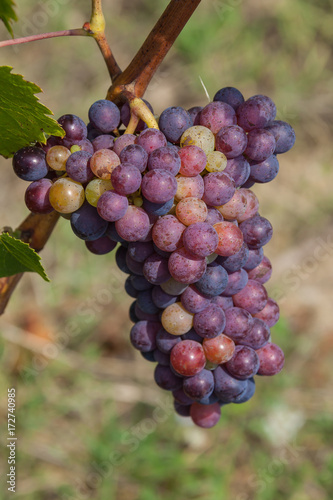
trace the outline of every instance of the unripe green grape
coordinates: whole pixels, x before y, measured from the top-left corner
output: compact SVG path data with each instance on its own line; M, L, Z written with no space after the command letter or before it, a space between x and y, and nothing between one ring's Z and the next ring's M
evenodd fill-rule
M206 167L205 167L208 172L216 172L223 171L227 165L227 157L222 153L218 151L213 151L207 155L207 162Z
M67 177L56 180L50 189L49 196L49 201L52 206L56 211L64 214L68 214L73 212L79 209L82 205L85 198L83 185Z
M103 193L112 189L112 184L110 180L96 179L94 179L88 183L85 189L85 196L89 204L97 208L97 204L99 199Z
M66 171L66 163L68 158L71 154L71 151L67 148L63 146L54 146L49 149L46 155L46 160L49 167L56 171Z
M191 127L184 132L181 138L180 143L181 147L190 145L194 145L200 147L207 155L214 151L215 145L215 138L213 133L209 129L205 127L200 125L195 126Z

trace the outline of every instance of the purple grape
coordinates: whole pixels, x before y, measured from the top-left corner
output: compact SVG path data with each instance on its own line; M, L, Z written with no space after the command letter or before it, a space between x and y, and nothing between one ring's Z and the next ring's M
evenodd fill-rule
M259 375L271 376L277 374L282 370L284 363L284 354L280 347L275 344L268 342L265 346L258 350L257 353L259 357L260 366L258 372Z
M225 313L221 308L214 304L210 304L207 308L200 312L195 314L193 320L193 326L197 334L204 338L213 338L221 334L224 330L226 322L225 317Z
M244 380L254 376L257 372L259 368L259 359L258 355L255 350L247 346L242 345L238 345L235 349L233 356L225 365L229 373L233 376L239 379Z
M235 158L241 155L245 151L247 144L247 138L246 134L240 126L236 125L232 125L230 126L225 126L220 129L216 135L216 150L222 152L229 159Z
M262 162L270 157L273 153L275 149L276 145L275 139L272 133L265 129L253 129L248 134L248 141L247 146L244 153L250 159L258 162Z
M273 229L271 224L266 218L256 215L247 219L239 225L239 227L243 234L244 241L248 246L250 250L255 249L255 250L265 245L269 242L271 238L273 233Z
M198 280L196 284L196 288L202 293L207 296L212 297L219 295L224 291L228 284L228 274L226 270L220 265L214 262L207 266L205 274Z
M120 243L125 247L127 248L129 243L119 236L116 230L114 221L113 223L109 223L108 228L105 234L107 236L112 240Z
M181 336L181 339L184 340L190 340L201 343L203 342L203 338L199 335L197 334L193 328L187 332L187 333Z
M146 280L144 276L137 275L133 275L130 277L132 286L138 291L143 291L154 288L153 287L153 285Z
M176 216L170 215L165 215L157 220L154 226L152 231L152 235L154 243L157 247L163 251L170 252L174 251L182 245L182 236L186 226L179 221Z
M202 106L194 106L189 109L188 112L191 117L194 126L195 125L200 125L200 113L203 108Z
M223 333L229 337L236 342L242 342L246 337L248 332L253 325L253 319L250 313L240 307L232 307L225 310L226 325Z
M183 390L186 395L194 400L199 401L204 398L208 398L212 393L214 389L214 377L211 371L204 369L196 375L186 378L183 383Z
M87 128L85 124L82 119L75 115L71 114L67 114L62 116L58 120L58 122L65 132L65 140L74 141L80 141L87 138Z
M145 198L143 198L143 207L148 214L150 214L158 216L162 216L168 214L172 207L174 203L174 198L172 198L164 203L160 204L156 203L153 203Z
M161 388L165 390L172 391L176 390L182 387L182 378L176 375L169 367L158 364L155 369L154 376L155 381L157 385Z
M278 304L272 299L270 298L269 297L265 306L262 310L257 313L255 313L255 317L256 317L262 320L266 323L268 327L272 327L278 322L280 313Z
M27 207L32 213L46 214L50 213L54 210L49 201L49 192L52 185L52 181L48 179L41 179L31 183L26 190L25 195L25 203Z
M229 175L233 179L235 183L235 187L237 188L241 186L245 187L244 185L249 178L250 174L250 166L249 162L245 159L243 155L234 158L228 159L227 164L223 172Z
M167 145L167 141L165 135L159 130L149 128L151 129L146 129L140 133L141 134L135 138L135 144L142 146L145 151L149 154L156 149Z
M156 351L152 351L148 352L140 352L141 355L146 361L151 362L156 362L154 352Z
M98 239L103 236L104 236L108 227L108 223L98 215L97 209L90 205L89 203L85 202L79 209L71 214L70 220L72 229L75 235L81 239L91 241Z
M272 266L270 260L265 256L264 256L260 264L256 267L248 272L249 279L253 279L257 281L262 284L265 284L270 278L272 274Z
M177 301L177 297L169 294L165 292L164 291L160 286L154 286L152 292L152 299L154 303L158 308L163 309L176 302Z
M139 292L134 287L132 284L131 280L132 276L128 276L125 282L125 285L124 285L126 293L131 297L134 298L136 298Z
M142 352L150 352L156 348L156 336L161 324L157 322L144 321L140 321L132 327L130 334L130 340L133 346L138 350Z
M197 282L202 276L206 270L206 259L197 257L188 252L185 248L181 248L174 251L169 258L168 266L171 275L175 280L185 284L191 284Z
M137 297L137 303L140 308L144 313L151 314L156 314L159 312L159 308L155 305L152 299L152 290L150 289L148 290L140 291Z
M193 125L192 119L189 113L184 109L180 107L169 107L164 110L160 116L159 121L159 127L169 142L178 144L183 133L189 128Z
M217 134L222 127L232 125L236 125L237 121L235 110L227 103L218 101L214 101L205 106L200 113L200 125L204 126L211 130L213 134Z
M121 246L119 246L116 252L115 258L118 268L123 272L127 274L131 274L131 273L126 263L126 258L127 250L125 247Z
M128 250L126 256L126 263L132 274L139 276L143 276L143 263L138 262L133 259L132 258L129 254Z
M257 95L250 98L239 106L237 112L238 125L247 131L257 128L265 127L270 121L274 120L276 113L276 108L274 103L269 97L261 95Z
M190 410L190 415L194 423L198 426L204 428L210 428L216 425L220 419L221 413L220 407L218 403L207 405L203 405L197 402L196 402L191 405Z
M115 139L113 147L113 151L119 156L124 148L130 145L135 143L136 137L135 135L131 134L123 134L123 135Z
M208 174L204 178L204 194L202 198L204 202L208 205L213 206L219 206L224 204L228 202L233 196L235 192L235 184L229 175L223 172L213 172Z
M215 262L223 266L226 271L230 273L236 272L242 268L247 261L249 254L249 250L246 244L244 242L241 249L235 254L228 257L218 256Z
M225 311L226 310L233 307L233 302L232 297L216 296L211 298L211 302L219 307L223 310Z
M136 315L140 321L159 322L160 322L160 315L158 314L150 314L143 312L140 308L137 303L137 301L135 301L135 308L134 310Z
M264 346L268 341L270 337L270 330L266 323L260 319L254 317L252 325L248 331L244 339L242 339L238 344L244 345L256 350Z
M116 221L120 219L125 215L128 208L128 201L126 197L121 195L117 193L112 190L103 193L99 199L97 205L97 210L99 214L103 219L107 221L112 222Z
M136 144L130 144L122 149L119 156L121 163L130 164L134 166L142 173L146 169L148 160L148 153L140 146Z
M172 392L174 398L176 402L182 405L187 406L185 405L190 405L193 403L193 399L185 394L183 387Z
M154 358L157 363L163 366L168 366L169 368L170 362L170 357L168 354L164 353L157 348L154 351Z
M122 107L120 112L121 122L127 127L129 123L131 114L130 107L128 102L126 102ZM138 124L136 128L136 132L140 132L146 128L147 126L144 121L140 119ZM152 113L154 113L153 109L151 105L147 100L143 99L144 102Z
M219 239L216 231L211 225L204 222L197 222L187 227L182 234L183 244L186 250L199 257L205 257L212 254L218 246Z
M228 274L228 282L227 286L223 292L222 295L229 297L239 292L247 285L248 281L248 276L247 272L243 269Z
M198 402L202 405L211 405L219 402L218 397L213 393L208 397L203 398L199 401Z
M295 133L292 127L287 123L283 121L279 120L274 121L270 122L264 127L273 134L276 141L276 147L273 154L279 154L284 153L290 150L293 146L295 142L296 136L295 138Z
M268 298L266 290L263 285L254 280L248 280L247 285L239 292L233 296L233 300L236 307L242 308L246 310L253 315L259 313L264 308L267 303Z
M71 154L67 160L66 165L66 171L69 177L75 181L83 184L87 183L94 178L94 174L90 167L90 159L92 155L90 153L80 150L82 151L77 151Z
M161 352L163 352L167 354L170 354L173 347L182 340L180 336L176 336L169 333L163 328L160 328L160 329L157 334L156 338L156 342L157 346Z
M248 384L247 385L247 380L241 380L237 379L227 372L228 371L221 365L214 370L213 374L215 383L215 387L214 391L217 396L221 402L226 403L234 402L238 398L246 392Z
M88 113L90 121L94 127L100 130L104 133L109 133L116 129L120 122L120 112L117 106L112 102L107 100L101 99L92 104L90 108Z
M277 175L279 171L279 163L275 155L272 155L265 160L261 162L250 161L250 179L258 183L266 183L272 181Z
M174 406L175 412L179 415L183 417L188 417L190 416L191 406L189 405L183 405L179 403L176 401L174 401Z
M155 252L146 259L144 264L143 271L145 278L151 283L155 285L159 285L167 281L170 277L170 273L168 267L168 260L162 257Z
M192 286L187 287L185 291L181 295L181 302L184 307L187 311L191 313L195 313L200 312L207 308L210 303L210 298L201 293L194 285L190 285Z
M172 174L165 170L152 170L145 174L142 180L142 193L144 197L148 200L153 203L162 204L167 202L174 197L177 191L177 182L175 178Z
M102 255L106 254L110 252L116 247L117 243L113 241L109 238L105 236L102 237L92 241L86 241L85 244L88 250L94 254L98 255Z
M36 181L41 179L47 175L48 171L48 167L46 161L46 156L45 152L41 149L36 147L24 147L16 152L13 158L12 163L15 174L20 178L27 181Z
M166 146L155 149L149 156L148 165L148 170L164 170L168 172L174 176L179 172L181 165L181 160L177 152L173 146Z
M154 253L154 249L153 244L152 242L130 242L128 248L128 252L132 259L140 263L145 261L150 255Z
M247 260L243 266L244 269L248 271L253 269L259 265L262 260L264 255L262 246L258 249L251 249L249 250L249 254Z
M216 208L212 207L208 207L208 213L207 217L205 221L208 224L213 225L219 222L222 222L224 219L222 215Z
M108 149L112 150L113 148L115 138L112 136L108 134L98 135L94 140L93 138L92 143L94 151L94 152L98 151L102 149Z
M142 177L140 172L135 166L128 164L121 164L116 167L112 172L111 177L111 181L112 185L117 193L124 196L135 193L139 189L141 185Z
M240 91L237 89L233 87L225 87L221 89L215 94L213 101L219 101L224 102L230 105L236 111L239 106L244 102L244 98Z
M247 380L247 387L244 393L233 401L233 403L240 404L244 403L250 400L253 396L255 392L255 382L253 377L252 377L248 379Z
M84 151L92 155L94 154L94 149L92 143L87 139L83 139L79 141L71 141L68 143L64 139L64 145L70 149L73 145L76 145L80 147L82 151Z
M150 223L149 218L146 212L141 208L131 205L130 205L127 210L125 214L122 218L115 222L115 227L117 232L121 237L127 241L136 241L144 239L148 235L150 228Z

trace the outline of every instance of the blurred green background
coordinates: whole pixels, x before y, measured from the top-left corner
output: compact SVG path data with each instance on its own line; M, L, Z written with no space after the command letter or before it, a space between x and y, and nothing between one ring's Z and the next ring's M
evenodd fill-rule
M35 275L25 275L1 320L0 353L1 363L0 388L1 448L0 499L6 498L6 387L17 387L18 480L16 497L26 500L119 500L222 500L331 500L333 488L332 414L333 410L332 367L333 199L332 195L333 21L333 0L224 0L203 0L151 83L145 97L151 102L157 114L170 105L205 105L208 101L200 82L201 77L212 99L218 89L229 84L239 88L247 98L259 92L275 99L279 118L290 122L298 133L295 149L280 158L280 175L271 183L253 188L261 202L260 213L271 221L276 233L265 250L275 269L267 289L281 303L281 319L272 332L274 341L286 351L285 371L273 378L258 380L256 396L247 404L223 407L221 423L209 432L195 427L173 414L170 397L153 383L153 367L131 348L128 338L130 324L127 313L131 300L123 292L124 276L115 268L113 256L92 256L72 234L67 221L61 219L42 256L52 282L48 285ZM45 92L40 98L57 116L74 112L87 121L87 111L92 101L104 97L109 84L106 68L92 39L64 38L0 50L0 65L14 65L14 71L39 84ZM127 65L168 2L148 0L104 0L110 44L122 69ZM19 21L14 28L16 37L47 31L79 27L90 17L89 0L17 1ZM17 226L27 214L23 199L26 185L12 174L10 160L1 160L1 226ZM1 40L9 37L1 25Z

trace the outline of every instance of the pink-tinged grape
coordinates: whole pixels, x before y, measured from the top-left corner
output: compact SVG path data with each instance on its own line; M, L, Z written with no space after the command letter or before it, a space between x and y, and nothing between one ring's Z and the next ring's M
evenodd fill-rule
M173 252L178 248L182 246L182 236L186 226L179 221L175 216L171 215L165 215L157 220L153 228L152 233L152 237L155 244L160 250L168 252Z
M205 257L213 253L218 245L219 239L216 230L210 225L205 222L199 222L192 224L186 228L183 234L183 244L186 250L199 257Z
M221 308L214 304L210 304L207 308L202 311L195 314L193 320L193 326L197 334L204 338L213 338L222 333L224 329L226 324L225 313Z
M178 153L181 163L180 170L180 174L187 177L194 177L202 172L205 168L207 161L207 157L205 153L201 148L197 146L192 145L190 146L186 146L180 149Z
M90 205L86 201L79 209L72 213L70 219L71 227L74 233L78 238L89 241L92 241L104 236L108 227L108 223L100 217L96 209Z
M271 376L276 374L280 372L284 365L284 354L280 347L273 343L269 342L263 347L256 351L259 358L260 365L259 369L257 373L260 375Z
M205 153L207 155L215 149L215 137L213 133L209 129L204 126L200 125L196 125L191 127L184 132L181 138L180 143L181 148L185 146L194 145L200 147Z
M246 209L247 205L247 199L242 191L236 190L233 196L226 204L216 207L222 215L224 219L229 220L237 219L242 215L243 215Z
M131 242L128 246L128 254L130 255L132 259L138 262L144 262L148 257L154 253L154 248L152 242Z
M226 270L220 265L214 262L207 266L205 274L197 281L196 286L199 291L204 294L211 297L219 295L224 291L228 283L228 274Z
M103 255L109 253L116 247L117 243L113 241L109 238L107 236L103 236L93 241L85 241L85 244L88 250L92 253L98 255Z
M277 175L279 171L279 163L275 155L271 155L271 156L262 162L250 161L250 179L258 183L266 183L272 181Z
M187 197L179 201L176 208L176 213L178 220L187 226L199 222L203 222L207 219L208 212L206 203L202 200L198 198L191 197Z
M147 235L149 231L150 227L150 223L149 218L147 214L142 208L130 205L127 210L125 214L122 218L115 222L115 227L117 232L124 240L129 241L136 241L144 239Z
M187 129L193 125L193 123L190 114L184 109L180 107L169 107L164 110L161 114L159 120L159 127L165 136L167 140L173 143L178 144L182 135Z
M270 278L272 274L272 266L270 260L265 256L264 256L260 264L253 269L249 271L248 272L249 279L253 279L257 281L262 284L265 284Z
M222 221L218 223L213 226L217 233L219 237L219 241L218 246L215 251L218 255L225 256L230 256L239 252L243 244L243 235L240 229L231 222Z
M88 183L85 189L85 195L86 199L91 206L97 207L98 202L102 194L112 189L112 185L110 180L94 179Z
M221 89L215 94L213 101L219 101L224 102L228 104L236 110L244 101L244 98L241 92L237 89L233 87L225 87Z
M228 174L234 181L236 189L237 188L245 184L249 178L250 174L250 165L243 155L234 158L228 159L227 164L224 170L224 173Z
M121 122L127 127L129 123L131 115L131 112L130 107L128 102L126 102L121 108L120 112ZM140 132L146 128L147 128L147 126L144 121L140 119L138 124L136 128L136 132ZM143 99L144 102L152 113L154 113L153 109L151 105L147 100Z
M212 404L208 405L204 405L196 402L191 405L190 410L190 415L194 423L198 426L204 428L211 428L215 426L218 422L220 418L221 414L221 410L219 404L217 403Z
M97 205L97 209L99 214L103 219L107 221L112 222L116 221L120 219L125 215L128 208L128 201L126 197L117 193L111 190L103 193L99 199Z
M255 317L264 321L270 328L272 327L278 322L280 313L278 304L272 299L268 297L267 303L264 308L260 311L254 314Z
M25 195L25 203L27 207L31 212L36 213L43 214L47 214L53 211L53 208L49 200L49 196L50 190L52 186L52 181L48 179L42 179L38 180L31 183L26 190Z
M212 207L207 207L208 209L208 213L205 222L213 226L217 223L220 222L222 222L224 219L222 215L216 208Z
M173 252L169 258L168 264L170 273L173 278L177 281L184 284L190 284L194 283L200 279L206 270L206 260L203 258L197 257L188 252L185 248L180 248Z
M253 96L243 103L237 108L237 115L238 125L246 131L259 128L264 127L271 121L274 120L276 113L276 108L274 103L269 97L261 95Z
M292 127L287 123L283 121L277 120L268 123L265 128L273 134L276 141L276 147L273 154L279 154L284 153L290 150L293 146L295 142L296 136L295 138L295 133Z
M121 153L124 148L135 143L136 137L135 135L131 134L124 134L114 140L113 150L117 155L119 157Z
M190 377L196 375L204 369L206 362L205 355L201 344L197 342L190 340L183 340L175 345L171 351L170 360L171 365L175 371L179 374L183 376Z
M177 183L177 190L175 196L176 201L180 201L184 198L191 197L198 198L202 198L204 191L204 183L203 178L199 175L192 177L186 177L181 175L177 175L176 179Z
M138 276L143 276L143 263L140 263L136 261L130 256L128 251L127 250L126 257L126 262L127 266L133 275Z
M237 125L231 125L220 128L215 138L216 142L216 150L222 152L228 159L235 158L241 155L245 150L247 146L247 136L243 129Z
M142 131L139 136L137 136L135 140L135 144L142 146L145 151L149 154L155 150L161 147L167 146L167 141L165 135L161 131L156 129L149 128Z
M174 409L176 413L180 416L185 417L190 417L190 412L191 406L189 405L183 405L179 403L176 401L174 401Z
M229 273L233 273L241 269L248 260L249 252L248 246L244 242L238 253L228 257L218 256L216 262L224 267Z
M94 178L94 174L90 167L90 160L92 156L91 154L85 151L77 151L70 155L67 160L66 165L66 169L67 175L75 181L85 184L92 180Z
M141 173L146 169L148 161L148 155L146 151L140 146L136 144L131 144L125 147L124 147L119 156L121 163L127 163L132 165L138 168Z
M184 388L182 388L172 392L174 398L176 402L183 406L187 406L192 404L194 402L193 399L186 395L183 389Z
M146 279L151 283L155 285L161 285L170 278L170 273L168 267L168 260L164 258L156 253L151 254L145 261L143 268L143 273Z
M45 153L42 149L35 147L24 147L15 153L12 162L13 168L16 175L20 178L27 181L34 181L39 180L46 176L48 172L48 167L46 161L46 157Z
M258 372L259 366L259 359L258 355L255 350L247 346L242 345L238 345L235 349L234 355L225 365L229 373L235 377L239 379L244 380L254 376Z
M218 151L213 151L207 155L207 160L206 167L205 167L208 172L220 172L224 170L226 168L227 164L227 157L222 152Z
M226 103L218 101L210 103L204 107L200 114L200 125L204 126L211 130L213 134L217 134L220 129L225 126L231 125L235 125L237 122L236 114L234 109Z
M247 205L244 213L238 217L238 222L242 222L249 218L250 218L257 214L259 207L259 203L258 199L254 193L248 189L242 188L238 190L243 194L244 194L247 200Z
M220 206L228 202L233 196L235 192L235 184L229 175L223 172L213 172L207 174L204 178L204 194L202 198L207 205L214 206Z
M121 195L126 196L134 193L140 188L141 184L142 177L140 171L136 167L129 164L120 164L114 168L111 174L111 182L116 192Z
M235 342L239 342L243 341L246 337L248 332L253 325L253 319L250 313L246 310L239 307L232 307L225 310L226 324L224 330L224 334L231 338Z
M113 147L115 138L112 136L108 134L103 134L105 135L100 135L93 140L92 143L94 151L94 152L98 151L102 149L110 149L110 151Z
M248 331L247 331L246 335L242 340L238 341L239 344L248 346L255 350L259 349L265 345L268 341L270 337L270 330L266 323L258 318L254 317L252 325Z
M262 247L256 250L249 250L248 258L247 259L243 266L245 270L249 271L253 269L259 265L263 258L264 254L263 252L263 248Z
M258 162L262 162L270 157L273 153L275 149L276 143L275 139L272 133L265 129L253 129L248 134L248 141L247 146L244 153L250 159Z
M83 204L85 199L83 186L80 183L76 182L69 178L60 178L54 182L50 189L49 194L49 199L50 203L55 210L61 213L68 214L74 212L80 208Z
M264 308L267 303L268 298L266 289L261 284L254 280L248 280L247 285L239 292L233 296L233 300L236 307L242 308L254 315L260 312Z
M239 228L243 234L244 241L248 245L249 249L257 249L265 245L269 242L271 238L273 233L273 229L271 223L265 218L257 215L245 220L245 221L240 224Z
M216 296L211 298L211 303L215 304L220 307L224 311L232 307L233 307L233 302L232 297Z
M183 335L191 329L193 325L193 315L186 311L182 304L180 302L176 302L165 309L162 314L161 318L161 322L164 329L169 333L173 335Z
M154 376L155 381L158 386L163 389L169 391L173 391L178 389L182 387L182 378L176 375L169 367L158 364L155 369Z
M179 172L181 166L181 162L176 149L172 146L165 146L154 150L149 156L148 165L148 170L164 170L168 172L174 176Z
M46 161L50 168L56 171L62 171L66 170L66 162L71 154L70 150L63 146L57 145L50 148L47 152L46 157Z
M144 175L142 181L142 193L144 197L148 200L153 203L162 204L168 201L174 197L177 191L177 182L174 176L165 170L151 170Z
M112 171L120 164L120 160L118 156L117 156L115 152L108 149L101 149L93 154L90 160L90 167L93 173L99 178L105 180L110 180Z
M154 286L152 292L152 299L154 303L158 308L163 309L176 302L177 301L177 297L169 294L164 291L160 286Z
M180 282L171 277L167 280L167 281L161 284L161 286L162 290L170 295L177 296L184 292L185 290L188 286L187 284L180 283Z
M208 370L204 369L201 372L191 377L187 378L183 381L183 389L184 393L195 401L199 401L204 398L208 398L213 392L214 388L214 378L212 372Z
M80 141L87 138L87 128L85 124L82 119L75 115L71 114L67 114L61 116L57 121L64 130L66 134L65 137L66 140Z
M248 276L247 272L243 269L238 270L232 273L229 273L228 278L228 284L224 290L223 293L224 296L232 296L239 292L247 285L248 281Z
M208 307L210 303L210 298L202 293L193 285L187 287L185 291L181 295L181 302L185 309L189 312L194 314L202 311Z
M235 349L235 345L233 340L224 334L221 334L211 339L205 338L202 345L205 353L206 359L212 363L219 365L225 363L231 359L234 353Z
M114 103L108 100L102 99L93 103L90 108L88 113L90 121L95 128L100 130L104 133L109 133L116 129L120 122L120 112L118 108Z
M161 352L163 352L167 354L170 354L173 347L182 340L180 336L174 335L173 335L168 332L163 328L160 328L160 329L157 334L156 338L156 342L157 346Z
M202 106L194 106L189 109L188 112L190 115L192 119L193 125L200 125L200 113L203 108Z

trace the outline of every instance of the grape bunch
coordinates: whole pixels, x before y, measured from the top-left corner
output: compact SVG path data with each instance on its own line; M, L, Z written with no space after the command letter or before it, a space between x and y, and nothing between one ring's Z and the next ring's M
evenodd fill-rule
M276 106L268 96L256 95L245 101L241 92L230 86L218 91L211 103L186 110L180 107L168 107L159 116L159 129L149 128L140 120L134 134L124 132L130 120L130 107L125 103L120 110L113 102L98 100L90 108L88 126L76 115L64 115L58 120L66 134L63 139L50 136L46 144L23 148L14 155L13 168L18 177L31 182L25 193L26 206L33 212L45 214L54 210L69 219L73 231L93 253L101 255L116 249L116 264L127 275L125 290L134 300L129 313L133 326L130 333L130 341L146 360L157 363L154 374L157 386L173 393L175 410L180 416L190 416L195 424L207 429L219 421L222 406L232 403L240 404L249 400L255 392L254 375L274 375L282 369L284 362L283 351L271 341L270 329L279 319L279 306L268 296L264 285L271 277L272 267L262 248L271 240L273 230L270 222L259 214L259 202L251 187L256 183L265 183L275 179L279 169L278 155L291 149L295 141L294 131L289 124L276 119Z

